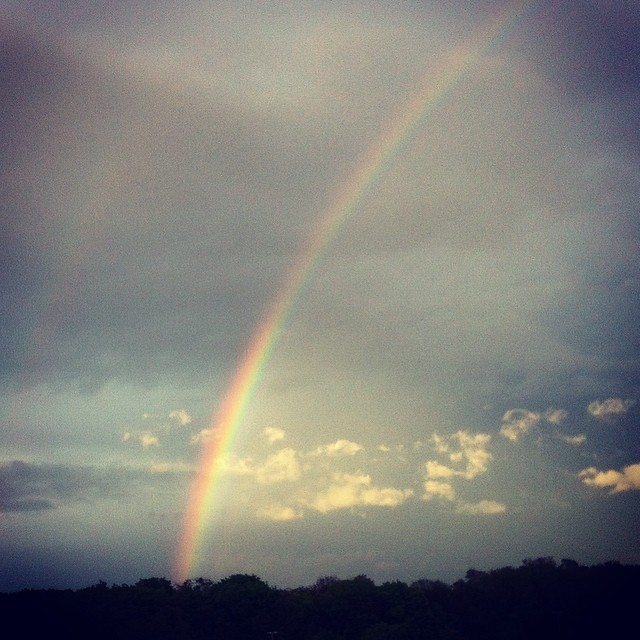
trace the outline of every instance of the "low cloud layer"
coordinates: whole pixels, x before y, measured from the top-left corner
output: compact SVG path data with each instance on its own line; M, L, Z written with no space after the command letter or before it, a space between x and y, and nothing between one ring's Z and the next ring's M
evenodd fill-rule
M126 495L129 500L141 486L154 486L158 475L176 474L185 475L185 469L175 465L140 467L61 465L41 464L17 460L0 464L0 512L15 512L49 510L78 503L94 504L101 501L110 501Z

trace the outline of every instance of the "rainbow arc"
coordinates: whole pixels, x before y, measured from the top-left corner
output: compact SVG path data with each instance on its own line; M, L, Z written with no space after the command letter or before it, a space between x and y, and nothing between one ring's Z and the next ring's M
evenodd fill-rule
M272 303L254 334L211 425L213 435L204 447L201 459L188 499L173 569L173 580L179 584L190 577L197 563L199 549L209 524L209 517L224 456L231 448L250 400L298 297L313 273L326 249L375 184L386 174L407 143L432 111L463 79L474 66L509 30L524 14L532 2L515 2L510 4L479 30L476 35L441 61L435 71L431 69L421 89L409 102L399 117L389 124L382 134L361 157L354 170L338 191L331 205L320 217L318 226L286 278L276 299Z

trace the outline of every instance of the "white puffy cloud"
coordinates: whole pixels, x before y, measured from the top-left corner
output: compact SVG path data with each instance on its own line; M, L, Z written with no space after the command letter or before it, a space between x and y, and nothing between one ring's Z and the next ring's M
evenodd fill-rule
M459 513L473 515L491 515L503 513L506 511L506 505L497 501L487 500L481 500L476 503L459 503L455 510Z
M504 413L502 420L502 425L500 432L504 437L513 442L518 441L521 437L527 433L540 421L541 414L524 409L511 409Z
M485 472L493 456L487 449L492 436L483 433L471 434L465 431L459 431L446 439L434 433L433 441L438 452L447 455L452 466L448 466L436 460L430 460L426 462L426 480L434 480L459 476L469 480ZM464 468L456 468L455 465L461 465L466 462ZM457 444L457 449L451 448Z
M436 433L432 435L431 441L437 453L447 453L449 450L448 443L445 438Z
M426 461L426 478L433 480L433 479L450 478L456 475L456 471L450 467L443 465L436 461Z
M284 430L278 428L272 427L266 427L263 431L263 435L271 445L272 444L285 438L285 434Z
M287 481L294 481L299 479L301 474L300 465L297 452L291 448L284 448L269 457L265 463L256 468L255 474L258 482L262 484L269 484Z
M370 506L396 507L414 495L414 489L375 485L370 475L362 471L353 472L336 468L341 458L350 457L364 450L362 445L347 439L339 439L332 443L319 446L306 454L290 448L284 448L264 458L230 456L225 460L224 471L240 476L252 477L259 486L298 482L288 496L267 496L261 488L256 511L257 517L268 520L283 521L300 519L308 509L324 514L339 509ZM470 481L486 471L493 457L488 448L491 441L491 434L461 431L445 436L435 434L430 442L440 454L438 459L427 460L421 498L426 501L438 499L456 503L457 495L454 480L459 479ZM475 505L460 508L465 512L484 513L497 513L502 507L490 500L484 500ZM266 436L279 436L279 431L262 433ZM389 452L394 448L383 446L377 450ZM327 469L327 459L331 459L331 467Z
M256 468L253 459L249 457L243 458L233 455L228 455L223 458L222 462L222 466L225 471L234 475L243 476L256 476Z
M263 463L258 463L251 457L241 458L233 455L225 457L223 465L225 471L234 475L254 477L259 484L271 484L296 481L301 477L301 471L298 453L291 448L284 448L271 455Z
M143 448L147 448L153 446L159 446L159 439L156 435L149 431L145 431L140 433L138 437L139 441Z
M318 447L313 453L313 455L326 455L331 457L338 456L351 456L363 450L363 447L357 443L344 439L340 439L335 442L330 444Z
M586 441L586 435L582 434L578 434L574 435L561 435L560 438L565 442L573 446L578 446L582 444Z
M466 431L461 430L447 437L436 434L432 437L432 442L437 452L447 457L449 464L444 464L437 460L428 460L425 465L425 476L423 500L429 501L435 499L440 499L452 502L456 500L456 491L452 483L453 479L460 478L467 480L472 480L481 474L485 473L493 456L487 448L491 440L490 434L482 433L471 434ZM467 513L492 513L491 509L499 509L499 503L482 499L477 505L468 505L459 502L458 510Z
M392 507L397 506L407 500L413 493L411 489L403 490L392 488L379 488L372 485L371 476L364 474L336 473L332 475L332 482L328 488L320 492L308 501L308 506L321 513L325 513L334 510L362 506L381 506Z
M182 427L192 422L192 417L183 409L179 410L175 410L170 412L168 417L173 420L177 421Z
M491 453L486 449L492 437L488 434L481 433L475 434L470 434L464 431L458 431L453 437L458 440L463 458L467 460L467 466L462 475L467 479L473 479L478 475L486 472L489 463L493 457Z
M451 484L445 482L434 480L426 480L424 484L424 490L423 499L428 501L435 498L439 498L451 501L455 500L455 491Z
M629 399L624 400L620 398L610 398L601 402L597 400L590 402L587 408L589 413L597 419L603 419L608 417L622 414L627 412L628 410L636 401Z
M620 471L613 470L601 471L594 467L590 467L580 471L578 475L585 485L600 488L611 488L609 493L613 494L631 490L636 490L640 489L640 463L636 463L625 467Z

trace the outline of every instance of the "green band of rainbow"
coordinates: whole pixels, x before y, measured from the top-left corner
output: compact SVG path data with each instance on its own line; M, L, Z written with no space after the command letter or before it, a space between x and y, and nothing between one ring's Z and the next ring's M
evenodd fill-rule
M281 333L288 316L299 294L312 274L324 251L370 189L388 170L406 142L433 109L465 75L468 70L493 46L523 14L532 2L512 2L482 28L473 39L442 61L437 70L431 69L422 89L408 104L403 113L361 157L356 169L345 182L330 208L324 213L314 234L286 279L276 300L272 304L253 337L212 424L214 436L206 444L188 500L174 564L173 576L174 582L181 583L189 577L196 564L198 548L204 535L224 454L230 450L248 403Z

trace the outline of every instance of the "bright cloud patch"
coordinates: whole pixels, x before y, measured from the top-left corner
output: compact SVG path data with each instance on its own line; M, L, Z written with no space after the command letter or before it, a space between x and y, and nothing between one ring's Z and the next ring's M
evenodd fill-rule
M148 448L154 446L159 446L159 438L154 434L150 431L143 431L134 433L130 432L124 432L122 440L124 442L136 441L144 448Z
M380 506L393 507L402 503L414 493L410 490L401 490L393 488L379 488L372 485L372 481L370 475L362 474L335 473L332 478L332 482L326 490L322 491L309 501L309 506L320 513L324 513L334 510L362 506Z
M363 450L362 446L354 442L344 439L340 439L335 442L327 445L318 447L313 453L314 455L341 456L351 456Z
M487 448L491 440L491 435L483 433L471 434L465 431L459 431L447 438L436 434L432 437L432 442L437 453L446 458L447 464L437 460L428 460L425 465L425 478L422 499L428 501L435 499L439 499L452 502L456 500L456 491L452 483L457 478L472 480L481 474L485 473L493 457ZM503 511L507 508L499 503L487 500L483 500L476 504L458 503L457 511L463 513L497 513Z
M455 498L455 491L451 484L435 480L426 480L424 484L424 490L423 499L428 501L437 498L453 501Z
M562 409L549 408L544 412L542 417L548 422L555 425L558 425L565 421L569 413L566 410Z
M281 429L273 427L267 427L263 430L263 434L270 444L272 444L285 438L285 432Z
M460 430L454 435L454 439L458 439L462 456L467 462L463 475L466 479L473 479L478 475L486 472L489 462L492 460L493 456L486 448L490 441L491 437L489 434L478 434L472 435Z
M191 444L201 444L209 441L214 438L215 429L211 428L207 428L201 430L195 434L192 435L190 441Z
M240 476L253 476L259 484L274 484L282 482L290 482L298 480L301 475L301 471L298 453L291 448L284 448L268 457L263 463L256 463L251 457L241 458L234 456L228 456L224 461L224 468L226 472Z
M446 465L436 460L430 460L426 462L426 480L434 480L459 476L469 480L486 471L489 463L493 456L486 448L492 437L488 434L470 434L465 431L458 431L446 441L440 436L435 434L433 439L436 446L436 451L447 455L450 466Z
M597 400L590 402L587 409L589 413L597 419L603 419L607 417L618 415L625 413L636 401L628 399L624 400L620 398L610 398L601 402Z
M502 424L500 431L501 435L513 442L515 442L528 433L542 420L554 425L558 425L564 422L568 416L568 412L563 409L550 407L541 413L519 408L509 410L503 415Z
M506 511L506 505L495 501L487 500L482 500L476 503L460 503L456 508L456 512L471 515L493 515L503 513Z
M189 473L194 469L190 465L178 462L165 462L163 463L155 463L150 465L149 470L153 474L166 474Z
M264 484L268 484L286 481L294 481L300 478L301 471L297 453L291 448L285 448L270 456L265 463L256 469L256 478L259 483Z
M441 464L436 461L427 461L426 466L426 477L430 479L450 478L456 475L456 471L450 467Z
M257 514L258 518L267 520L287 522L288 521L298 520L303 518L303 513L289 506L277 505L273 504L263 508L258 509Z
M582 434L572 435L565 435L559 436L563 441L573 446L578 446L582 444L586 441L586 435Z
M192 421L192 417L183 409L173 411L169 414L169 418L178 422L182 426L189 425Z
M513 442L518 441L522 436L526 434L539 422L541 417L539 413L534 412L524 409L511 409L505 413L502 419L502 426L500 432L504 437Z
M225 460L224 467L227 472L240 476L253 476L259 484L274 484L280 482L292 482L300 478L300 463L297 452L290 448L286 448L279 451L270 456L262 463L257 463L251 458L241 458L231 457Z
M590 467L581 471L579 476L585 485L601 488L611 488L611 494L640 489L640 463L636 463L625 467L620 471L612 470L600 471L594 467Z

